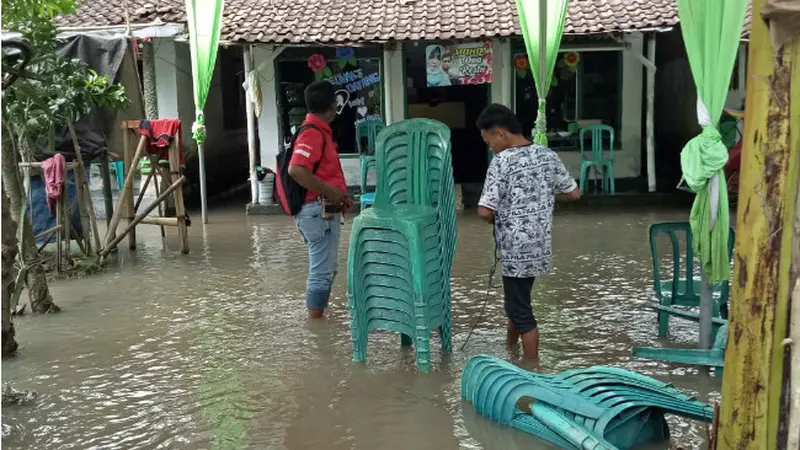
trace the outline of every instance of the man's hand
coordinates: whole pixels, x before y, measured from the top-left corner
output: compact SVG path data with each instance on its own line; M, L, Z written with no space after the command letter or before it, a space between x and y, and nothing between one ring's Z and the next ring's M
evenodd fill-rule
M576 188L569 192L565 193L559 193L555 195L555 200L562 202L572 202L580 200L581 196L580 188L576 187Z
M349 197L347 193L343 192L338 189L329 186L330 188L330 192L321 192L327 201L334 205L345 207L347 203L352 205L352 201Z
M482 206L478 206L478 215L485 221L493 224L495 219L494 215L495 211L489 208Z

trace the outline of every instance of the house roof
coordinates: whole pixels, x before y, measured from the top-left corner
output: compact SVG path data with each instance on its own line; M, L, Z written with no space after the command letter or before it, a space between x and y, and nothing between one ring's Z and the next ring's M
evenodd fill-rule
M519 35L520 31L514 0L304 0L226 0L222 39L234 42L265 43L328 44L417 40L470 39ZM667 29L679 23L676 0L571 0L564 34L592 34ZM184 0L128 0L124 2L104 0L83 0L75 14L57 19L60 27L88 27L122 25L126 23L124 3L127 3L128 19L132 25L160 21L168 23L185 22Z

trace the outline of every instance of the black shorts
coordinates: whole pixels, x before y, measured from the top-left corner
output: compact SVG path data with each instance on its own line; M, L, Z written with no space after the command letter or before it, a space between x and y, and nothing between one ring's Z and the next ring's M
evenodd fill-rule
M525 278L516 278L503 276L504 302L504 306L507 317L512 323L518 333L523 334L533 330L537 328L537 323L533 313L531 295L535 277Z

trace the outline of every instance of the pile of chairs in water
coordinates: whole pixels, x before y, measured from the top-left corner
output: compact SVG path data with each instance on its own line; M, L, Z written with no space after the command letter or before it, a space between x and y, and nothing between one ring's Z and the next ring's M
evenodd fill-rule
M462 374L461 385L462 397L472 403L478 413L499 423L519 429L566 449L627 449L643 444L669 440L669 430L664 414L674 414L709 423L713 417L713 410L710 405L697 401L669 385L646 376L622 369L600 366L568 371L552 375L545 375L528 372L502 360L484 355L478 355L469 360Z
M449 128L440 122L424 119L411 119L392 124L377 134L375 159L377 179L374 205L355 218L352 228L348 260L348 298L354 361L366 361L367 336L372 329L400 332L402 345L414 345L417 368L426 372L430 370L430 337L432 330L439 330L443 351L451 352L451 271L456 245L455 203Z

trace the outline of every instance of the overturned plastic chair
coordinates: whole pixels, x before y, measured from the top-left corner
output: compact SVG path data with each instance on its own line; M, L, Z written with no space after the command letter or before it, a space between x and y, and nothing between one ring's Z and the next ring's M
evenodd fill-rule
M385 128L378 134L376 149L377 190L374 207L362 212L353 222L348 259L348 293L354 361L365 361L369 330L380 329L401 333L403 345L414 344L418 369L430 371L430 335L432 330L439 330L443 350L451 351L450 276L456 241L454 190L449 129L439 122L423 119L401 121Z
M693 238L689 222L664 222L651 225L649 235L653 266L653 285L657 301L656 308L658 316L658 335L665 338L668 334L670 317L672 316L696 322L700 319L698 314L678 307L698 307L700 303L700 289L701 281L694 279L694 270L695 264L693 246ZM729 292L729 282L725 281L715 286L714 293L713 328L715 333L724 324L727 317ZM672 265L671 273L672 277L668 280L662 280L660 272L661 260L657 244L657 237L662 234L667 235L671 243ZM732 227L729 234L728 251L732 258L735 239L735 232ZM680 242L681 236L684 242L683 249ZM686 270L681 270L684 265Z
M628 449L642 444L669 440L669 431L664 414L674 414L710 422L714 412L709 405L699 402L668 385L648 377L621 369L606 367L594 367L551 375L534 374L493 357L479 354L469 360L462 374L461 385L462 397L472 403L478 413L499 423L519 429L566 449Z

